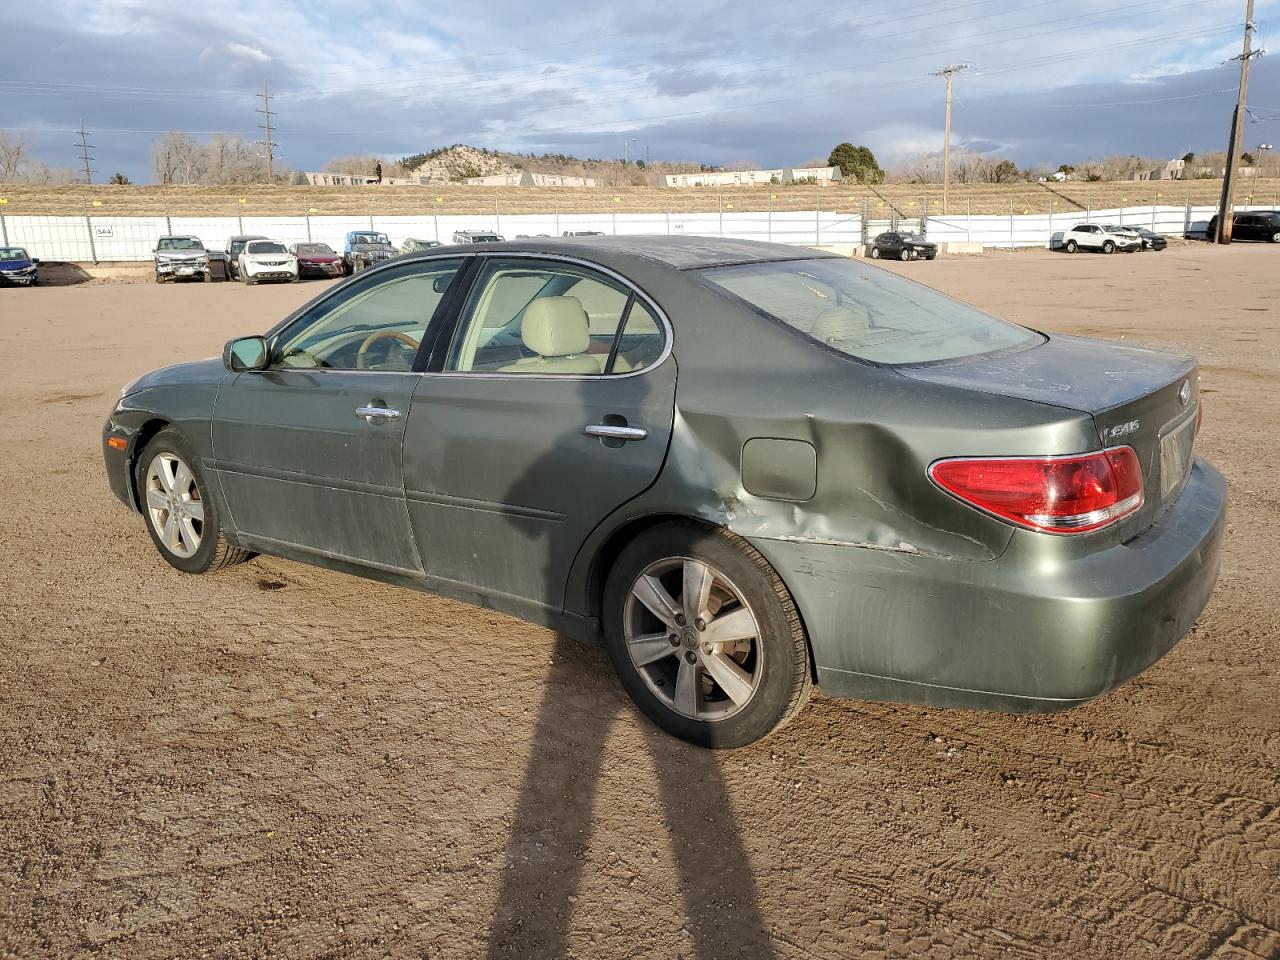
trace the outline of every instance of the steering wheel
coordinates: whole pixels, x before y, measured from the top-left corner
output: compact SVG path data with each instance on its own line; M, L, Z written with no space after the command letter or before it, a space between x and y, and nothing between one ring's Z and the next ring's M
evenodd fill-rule
M410 336L400 331L376 331L364 339L357 351L356 360L357 369L368 369L367 354L373 344L382 339L390 339L398 342L416 353L420 345L419 341L415 340Z

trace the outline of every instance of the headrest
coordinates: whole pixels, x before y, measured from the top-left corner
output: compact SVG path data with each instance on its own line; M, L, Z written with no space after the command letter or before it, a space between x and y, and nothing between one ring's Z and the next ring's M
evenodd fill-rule
M570 296L554 296L536 299L526 308L522 323L522 338L525 346L535 353L545 357L561 357L587 352L590 343L588 317L579 300Z
M844 305L835 305L824 310L818 314L813 323L812 329L808 330L809 335L823 342L835 342L844 341L856 336L865 335L869 327L868 316L865 309L857 309Z

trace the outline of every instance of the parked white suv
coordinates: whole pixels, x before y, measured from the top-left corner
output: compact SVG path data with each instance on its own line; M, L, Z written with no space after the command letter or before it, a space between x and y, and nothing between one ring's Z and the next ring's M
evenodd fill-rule
M247 241L238 258L238 272L245 285L251 285L260 281L273 280L296 282L299 276L298 261L282 242L266 239Z
M1118 251L1135 252L1142 249L1142 239L1137 233L1114 225L1079 224L1064 232L1061 246L1069 253L1074 253L1079 249L1099 250L1108 254Z

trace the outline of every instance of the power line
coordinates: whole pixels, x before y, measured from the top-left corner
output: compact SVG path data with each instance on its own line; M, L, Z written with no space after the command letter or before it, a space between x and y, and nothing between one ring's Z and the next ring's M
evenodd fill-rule
M966 63L950 64L943 68L932 72L932 76L945 76L946 90L944 155L943 200L943 216L947 214L948 196L950 173L951 139L951 124L953 89L953 78L956 73L968 69L973 65Z
M272 112L270 108L270 101L274 98L269 92L267 82L264 80L263 93L256 95L262 99L263 107L255 111L263 115L264 122L258 126L264 131L263 139L259 143L263 146L267 163L267 180L268 184L274 183L274 150L278 145L272 139Z
M95 146L88 143L87 138L88 135L84 127L83 119L81 119L79 129L79 140L80 154L84 169L86 185L91 185L93 172L91 162L96 158L89 156L89 150Z
M1229 142L1217 223L1216 242L1220 244L1229 244L1232 238L1233 222L1233 193L1235 173L1241 150L1250 61L1265 51L1252 48L1252 35L1256 28L1253 17L1255 0L1247 0L1242 54L1232 59L1240 61L1240 77L1237 101L1232 116Z

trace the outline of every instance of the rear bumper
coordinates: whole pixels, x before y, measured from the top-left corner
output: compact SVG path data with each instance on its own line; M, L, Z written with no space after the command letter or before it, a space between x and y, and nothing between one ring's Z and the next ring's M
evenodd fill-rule
M1076 558L1055 560L1018 547L1018 536L1003 556L993 561L965 561L829 544L752 540L789 585L806 622L823 692L835 696L1012 711L1050 711L1068 708L1112 690L1160 659L1188 632L1206 605L1216 581L1225 529L1226 488L1222 476L1198 459L1178 500L1155 525L1131 541Z

